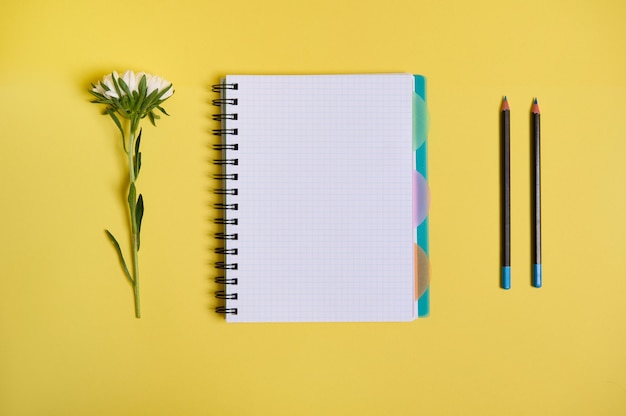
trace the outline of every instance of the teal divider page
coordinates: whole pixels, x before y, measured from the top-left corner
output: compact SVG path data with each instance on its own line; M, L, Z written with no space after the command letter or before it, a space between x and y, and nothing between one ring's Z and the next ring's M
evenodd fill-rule
M414 91L416 95L414 102L417 104L414 107L414 135L415 155L415 165L418 173L428 180L428 141L429 117L426 104L427 100L426 89L426 77L419 75L414 75ZM429 224L428 215L418 226L416 238L418 247L425 252L427 258L429 258ZM430 266L428 266L428 286L417 302L418 317L427 317L430 313Z

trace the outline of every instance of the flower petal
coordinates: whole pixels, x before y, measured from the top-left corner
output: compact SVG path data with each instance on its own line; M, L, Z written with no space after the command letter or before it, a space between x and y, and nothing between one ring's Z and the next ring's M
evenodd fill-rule
M159 89L159 79L157 76L146 74L147 76L147 94L149 95L154 91Z
M167 83L169 84L164 88L163 89L167 88L169 86L170 88L161 96L160 100L162 101L170 97L174 92L173 86L171 83Z
M92 89L92 91L96 92L102 95L104 95L106 91L102 85L101 82L96 83Z
M131 92L137 90L137 84L136 77L134 71L130 70L128 70L123 74L122 79L125 81Z

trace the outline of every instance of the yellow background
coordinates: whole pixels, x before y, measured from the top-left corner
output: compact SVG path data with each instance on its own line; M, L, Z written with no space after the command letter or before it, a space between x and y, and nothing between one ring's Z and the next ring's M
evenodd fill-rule
M0 415L625 415L626 407L626 3L618 0L447 1L279 1L57 1L3 1L0 29ZM213 129L210 85L225 73L327 73L399 71L425 74L429 80L432 292L432 317L407 324L282 324L228 325L214 313L212 217ZM125 242L124 163L116 128L89 99L88 86L109 71L130 69L156 73L172 81L177 92L164 104L169 113L156 128L144 125L143 166L139 187L146 200L141 256L143 318L133 318L132 294L103 230L108 227ZM512 110L512 291L499 290L499 108L502 95L508 95ZM542 110L543 155L544 288L530 287L530 177L529 110L536 95Z

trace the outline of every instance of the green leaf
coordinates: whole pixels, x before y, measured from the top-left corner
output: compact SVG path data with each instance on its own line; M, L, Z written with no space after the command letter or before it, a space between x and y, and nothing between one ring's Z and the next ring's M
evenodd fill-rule
M121 98L120 100L121 106L125 111L128 114L131 107L131 97L127 95L126 95L122 97Z
M137 153L139 152L141 137L142 133L142 129L140 127L139 132L136 140L135 147L135 153Z
M154 126L156 126L155 119L159 117L157 116L156 116L151 112L149 112L148 115L151 122Z
M118 254L119 260L123 269L124 273L130 284L134 287L134 281L130 274L125 261L119 244L113 235L107 230L105 230L106 233L108 237L114 246Z
M154 90L145 98L142 104L139 114L145 114L146 112L151 110L155 102L157 101L156 98L159 93L159 91L158 90Z
M122 110L121 104L119 99L117 98L111 98L111 106L114 110L118 111Z
M155 107L158 109L164 114L168 116L170 115L161 107L159 106Z
M120 131L121 132L123 141L124 141L125 137L124 131L120 121L115 112L112 108L108 107L105 111L105 113L109 115L113 120ZM124 143L124 147L125 149L125 145Z
M134 164L134 168L135 178L137 178L140 170L141 164L141 152L139 151L140 147L140 143L141 139L142 129L140 129L135 145Z
M137 91L133 91L132 93L132 97L131 101L132 105L132 112L134 113L138 113L138 111L142 103L142 99L140 97L138 92Z
M139 251L140 243L140 236L141 226L144 210L143 196L140 194L137 201L136 208L136 212L137 234L137 248Z
M132 215L132 213L135 208L136 193L136 189L134 183L131 183L130 186L128 198L129 207Z
M144 76L143 74L139 83L138 90L141 97L146 97L147 91L147 81L145 73Z
M126 94L126 95L131 96L131 93L129 88L125 81L121 78L118 79L119 84L122 89Z
M141 167L142 156L141 152L140 152L136 154L135 167L135 178L137 178L139 174Z
M115 113L115 109L114 111L111 107L108 107L105 111L113 120L118 129L120 129L120 132L122 132L122 136L124 136L124 129L122 128L122 124L120 121L120 120Z
M165 100L161 100L161 98L164 94L172 88L172 83L168 87L162 90L155 90L148 96L144 102L141 113L147 112L148 113L150 112L161 103Z
M169 84L168 87L162 90L160 90L158 96L157 94L157 99L160 100L163 95L168 91L173 88L173 84Z
M103 95L98 92L93 90L89 90L88 92L93 95L99 100L106 100L106 99Z
M121 79L118 77L112 76L111 78L115 88L118 96L121 97L123 95L118 82Z

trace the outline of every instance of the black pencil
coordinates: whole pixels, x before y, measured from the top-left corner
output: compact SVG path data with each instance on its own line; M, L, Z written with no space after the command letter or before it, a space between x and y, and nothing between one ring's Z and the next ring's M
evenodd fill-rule
M510 109L506 96L502 100L501 112L502 168L501 166L502 182L502 200L501 204L502 212L502 263L501 286L504 289L510 289L511 285L510 230L510 129Z
M539 288L542 286L542 270L541 247L541 176L540 137L540 112L537 99L535 97L532 108L532 124L533 154L534 158L533 163L533 191L532 195L533 199L533 273L532 286Z

